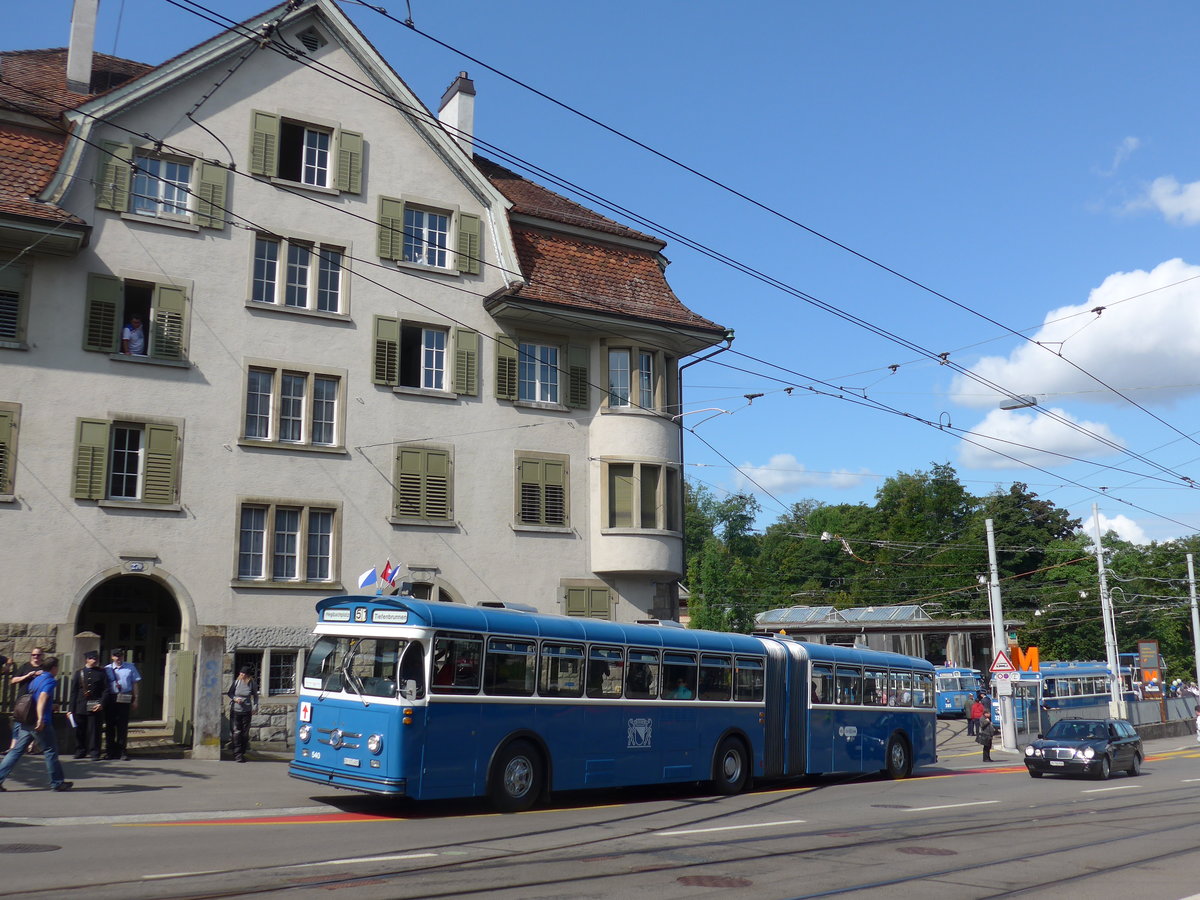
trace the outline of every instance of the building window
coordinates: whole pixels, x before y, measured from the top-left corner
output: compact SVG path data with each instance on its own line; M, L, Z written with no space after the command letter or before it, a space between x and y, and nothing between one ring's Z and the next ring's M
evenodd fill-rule
M378 251L381 258L446 270L452 269L465 274L479 274L481 270L481 219L477 215L436 208L395 198L381 197L379 211Z
M676 468L655 463L639 462L606 462L606 527L678 531L680 517L678 483L678 472Z
M553 345L522 342L519 347L518 400L532 402L559 403L559 348Z
M0 401L0 500L12 499L15 489L15 478L17 467L17 444L20 422L20 404Z
M286 308L342 314L344 248L259 235L256 239L251 297L254 302Z
M519 454L516 460L516 522L520 526L569 527L569 476L568 457L555 454Z
M252 174L268 176L303 185L352 193L362 193L363 136L359 133L344 130L334 125L323 125L285 118L273 113L255 111L252 116L251 157L250 170Z
M453 520L453 460L449 449L401 446L396 449L394 475L393 514L394 519L413 520L411 519L448 523Z
M27 271L25 266L14 260L0 260L0 347L19 348L24 347L27 310Z
M79 418L77 422L74 460L73 496L78 499L122 501L152 505L174 505L178 503L177 495L181 447L179 425L171 423Z
M135 169L131 210L135 214L157 217L187 219L189 215L193 166L190 161L169 158L138 152L135 156Z
M313 448L340 448L343 444L344 373L333 371L303 371L266 363L252 362L247 370L243 438L247 442L282 444Z
M339 513L336 505L274 503L266 501L245 501L240 506L237 581L244 582L321 584L337 581L334 563L334 544L336 539Z
M450 329L428 324L376 316L374 322L375 339L373 365L374 383L414 389L472 395L478 394L478 335L467 328Z
M294 650L271 649L261 650L241 649L235 652L233 672L234 676L244 667L249 667L253 677L259 685L260 696L292 695L296 693L297 675L300 654Z
M665 410L670 392L661 372L675 363L673 359L664 357L658 351L636 348L610 348L607 355L608 375L607 408L638 408L648 410Z
M187 359L187 345L190 305L187 288L183 285L155 283L133 279L122 279L107 275L89 274L85 307L84 350L169 361L183 361Z
M149 220L169 220L207 228L224 229L226 222L226 200L228 172L223 166L200 159L164 155L151 149L113 142L102 142L98 152L95 203L98 208L126 213Z

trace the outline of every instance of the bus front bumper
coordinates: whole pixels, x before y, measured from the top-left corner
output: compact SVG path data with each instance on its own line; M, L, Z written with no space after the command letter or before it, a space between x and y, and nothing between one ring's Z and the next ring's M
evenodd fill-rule
M375 794L391 796L407 796L407 780L403 778L389 778L362 773L338 771L325 766L316 766L293 760L289 766L288 773L291 777L323 785Z

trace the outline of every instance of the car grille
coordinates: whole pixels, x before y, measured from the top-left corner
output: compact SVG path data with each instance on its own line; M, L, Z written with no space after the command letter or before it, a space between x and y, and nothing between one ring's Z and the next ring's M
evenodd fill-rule
M1051 748L1046 751L1046 756L1051 759L1065 760L1074 758L1075 753L1073 749L1069 748Z

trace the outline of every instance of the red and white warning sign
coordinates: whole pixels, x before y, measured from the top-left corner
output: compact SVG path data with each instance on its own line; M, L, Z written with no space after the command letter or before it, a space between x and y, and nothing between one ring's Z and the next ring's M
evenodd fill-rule
M989 671L993 674L1006 673L1012 673L1016 671L1008 655L1003 650L998 651Z

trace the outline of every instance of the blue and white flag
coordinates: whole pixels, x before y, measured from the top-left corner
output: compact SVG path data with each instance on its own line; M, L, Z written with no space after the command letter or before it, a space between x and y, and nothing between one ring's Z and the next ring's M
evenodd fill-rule
M373 567L361 574L358 580L358 587L361 588L374 584L377 579L376 567Z

